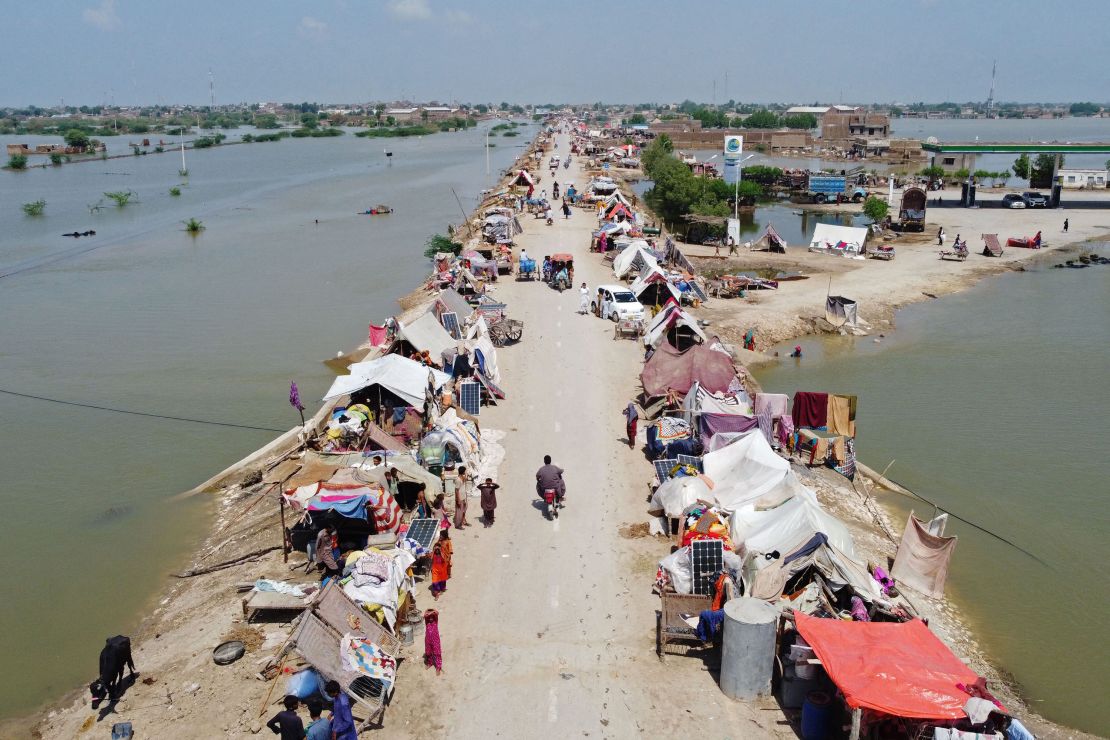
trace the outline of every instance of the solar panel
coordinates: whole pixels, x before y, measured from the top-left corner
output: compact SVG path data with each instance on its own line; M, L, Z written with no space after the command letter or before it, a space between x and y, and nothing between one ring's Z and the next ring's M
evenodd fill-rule
M693 456L680 454L676 456L679 464L692 466L700 473L704 472L702 460L701 456Z
M696 280L691 280L687 283L690 285L691 289L699 298L702 303L706 303L708 299L706 294Z
M441 317L441 322L446 331L456 340L460 339L462 336L457 314L454 312L444 312Z
M417 542L423 547L430 550L435 542L438 533L439 521L433 518L426 518L422 519L415 519L411 521L405 537L413 540Z
M468 381L461 384L459 388L459 402L464 411L473 415L478 415L480 412L480 395L481 385L473 381Z
M712 595L714 576L723 569L723 541L715 540L697 540L691 543L691 551L693 567L693 594Z
M654 464L658 479L660 483L666 482L670 477L670 471L679 462L674 459L656 459Z

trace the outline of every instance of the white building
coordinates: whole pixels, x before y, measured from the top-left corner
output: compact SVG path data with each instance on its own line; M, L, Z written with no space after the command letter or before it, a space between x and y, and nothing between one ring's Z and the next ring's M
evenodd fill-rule
M1066 169L1062 168L1057 171L1057 184L1066 189L1107 189L1107 170L1101 169Z

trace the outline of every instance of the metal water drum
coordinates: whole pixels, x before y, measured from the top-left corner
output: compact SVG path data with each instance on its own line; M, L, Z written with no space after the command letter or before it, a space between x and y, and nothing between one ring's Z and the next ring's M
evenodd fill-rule
M808 694L802 708L801 733L803 740L825 740L829 735L829 724L831 709L831 697L827 692L815 691Z
M412 645L414 642L413 629L411 625L407 624L402 624L399 629L399 636L403 645Z
M724 608L724 616L720 681L722 691L731 698L741 700L751 700L771 693L771 681L774 662L774 650L779 610L765 601L746 597L742 597L728 601Z

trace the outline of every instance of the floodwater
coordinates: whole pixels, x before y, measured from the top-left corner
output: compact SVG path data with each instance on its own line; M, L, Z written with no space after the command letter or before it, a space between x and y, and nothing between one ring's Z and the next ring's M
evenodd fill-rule
M5 513L5 535L0 539L1 647L6 659L0 683L0 718L26 712L93 678L104 637L133 630L166 578L198 543L211 519L205 497L171 500L274 437L300 420L287 401L290 380L296 380L310 413L333 377L321 361L353 347L374 323L397 311L396 299L418 284L429 270L422 243L476 206L478 192L518 155L523 138L491 138L492 175L487 178L484 129L414 139L292 139L187 152L189 178L179 178L179 152L0 173L0 390L149 413L261 427L257 430L187 423L62 405L0 393L0 503ZM138 203L89 213L105 191L134 190ZM19 205L42 197L47 201L45 216L27 217ZM197 238L185 233L181 221L196 217L207 227ZM355 215L381 202L397 210L388 216ZM44 141L43 137L0 137L0 143ZM126 138L107 139L111 151L126 151ZM73 240L61 234L92 229L97 235ZM181 183L179 198L167 192Z
M1038 556L1045 564L959 521L950 520L947 533L959 535L947 589L967 616L986 651L1023 686L1033 708L1051 719L1104 736L1110 734L1110 706L1104 701L1110 664L1105 646L1110 639L1110 541L1106 537L1110 516L1106 495L1110 464L1101 442L1110 405L1105 383L1110 362L1110 266L1079 270L1047 269L992 278L968 291L904 309L897 314L897 329L876 345L873 337L800 340L803 360L785 360L756 374L767 391L793 394L797 389L858 394L860 411L858 455L863 462L880 471L893 461L888 476L948 511L992 531ZM891 495L883 498L901 524L911 507L925 519L934 512L930 505ZM1094 249L1110 254L1108 243Z

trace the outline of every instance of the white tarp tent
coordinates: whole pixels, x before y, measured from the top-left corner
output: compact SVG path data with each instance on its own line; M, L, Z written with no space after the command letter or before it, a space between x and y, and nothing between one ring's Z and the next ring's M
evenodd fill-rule
M793 495L784 503L773 508L760 509L754 501L739 507L729 516L730 534L737 545L742 543L748 552L766 553L777 550L784 555L804 542L817 532L824 533L830 543L850 557L855 557L853 540L845 524L822 509L813 492L797 481L793 488Z
M865 227L851 227L822 223L818 223L815 227L814 234L810 244L810 249L816 251L823 251L857 255L861 254L868 231Z
M641 240L635 240L622 250L613 260L613 273L618 278L624 278L632 269L638 254L642 255L641 259L649 267L657 267L658 263L647 247L647 243Z
M674 304L669 304L659 312L646 330L644 338L644 344L656 347L672 325L686 326L705 343L708 339L693 317Z
M389 354L374 360L352 364L349 368L350 374L337 377L323 399L328 400L352 393L376 384L381 386L398 396L413 406L419 407L423 405L429 372L433 375L435 388L439 389L451 379L448 375L396 354Z
M398 335L418 350L427 350L438 363L443 352L454 347L456 342L442 325L433 312L428 311L410 323L401 325Z
M710 489L706 483L700 477L684 476L669 479L660 485L652 495L648 509L649 514L662 515L675 518L682 516L686 508L700 500L708 503L712 501Z
M704 472L714 483L713 496L718 505L731 512L765 497L769 500L779 500L791 494L795 488L805 488L799 483L795 486L796 478L791 470L789 462L776 454L759 430L755 429L722 448L704 455L702 459Z
M676 303L681 301L680 293L674 285L668 281L667 277L663 270L659 268L657 264L651 264L641 271L640 275L634 280L630 288L631 292L639 298L643 291L654 283L660 283L664 285L666 290ZM665 299L657 302L658 303L664 303Z

